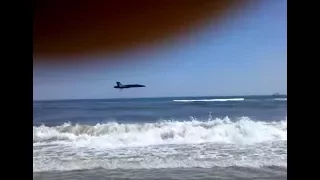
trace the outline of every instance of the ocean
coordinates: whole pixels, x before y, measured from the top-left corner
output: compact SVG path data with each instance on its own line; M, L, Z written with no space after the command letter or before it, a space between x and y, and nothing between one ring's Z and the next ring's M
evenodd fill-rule
M33 101L33 179L40 179L197 179L287 179L287 96L230 96L228 97L181 97L159 98L113 99L78 100Z

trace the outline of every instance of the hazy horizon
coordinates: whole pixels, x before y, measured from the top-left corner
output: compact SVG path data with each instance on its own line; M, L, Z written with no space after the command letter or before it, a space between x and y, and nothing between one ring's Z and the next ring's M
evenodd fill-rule
M198 98L202 98L206 97L213 98L233 98L238 97L236 98L248 97L265 96L271 96L274 94L255 94L251 95L209 95L191 96L175 96L151 97L137 97L121 98L115 97L117 98L94 98L76 99L78 98L72 99L49 99L33 100L34 102L37 101L61 101L78 100L104 100L121 99L151 99L156 98L154 99L161 98ZM279 96L287 96L287 94L279 93Z

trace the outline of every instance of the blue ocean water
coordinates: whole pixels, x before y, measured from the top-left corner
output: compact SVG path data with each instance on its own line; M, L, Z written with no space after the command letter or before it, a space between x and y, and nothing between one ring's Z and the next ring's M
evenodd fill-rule
M191 117L201 120L208 120L209 114L214 118L221 118L228 117L232 119L243 117L248 117L253 120L274 121L284 120L286 117L287 105L286 96L236 96L230 97L181 97L159 98L114 99L82 100L69 100L47 101L35 101L33 106L34 112L34 125L37 126L43 124L50 126L59 125L68 122L91 125L108 122L129 123L155 122L161 120L169 120L182 121L191 120Z
M287 156L287 96L230 96L228 97L180 97L158 98L120 99L81 100L34 101L33 108L34 112L33 123L33 165L35 176L45 173L47 176L54 177L58 174L65 177L76 176L81 170L82 176L103 178L119 174L115 177L129 178L134 174L140 174L148 179L155 174L159 177L167 178L174 176L181 179L185 173L178 175L187 168L191 171L190 176L202 176L206 178L214 176L218 178L230 177L230 173L234 175L232 179L262 177L286 178ZM169 174L163 175L163 168Z

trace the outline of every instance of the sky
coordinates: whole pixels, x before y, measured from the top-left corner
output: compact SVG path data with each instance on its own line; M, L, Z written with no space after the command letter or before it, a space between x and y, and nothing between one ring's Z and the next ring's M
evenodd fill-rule
M83 57L100 60L110 58L126 60L140 60L113 66L101 63L87 65L83 67L65 68L67 67L34 65L33 86L33 100L71 99L94 99L117 98L156 97L183 96L221 96L244 95L266 95L276 93L286 94L287 90L287 18L286 1L275 0L273 1L265 1L251 9L228 18L219 31L214 30L216 25L208 23L185 38L178 38L174 41L160 44L156 46L113 56L101 55L93 57ZM147 88L139 88L125 89L121 91L112 87L116 85L116 80L124 84L145 84Z

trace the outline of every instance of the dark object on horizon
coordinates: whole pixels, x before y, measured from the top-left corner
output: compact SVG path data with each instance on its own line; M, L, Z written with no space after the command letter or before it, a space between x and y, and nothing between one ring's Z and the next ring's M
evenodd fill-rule
M147 87L144 85L136 84L132 84L122 85L120 82L116 82L117 84L118 85L113 87L119 89L129 88L142 87Z
M271 96L281 96L279 93L275 93Z

